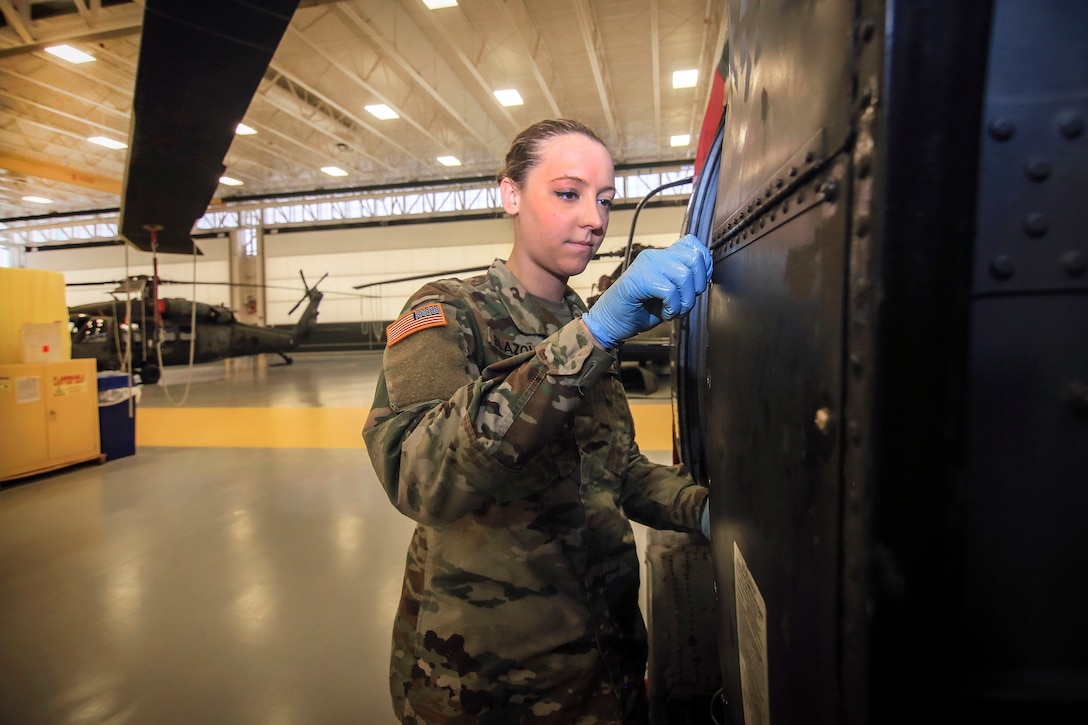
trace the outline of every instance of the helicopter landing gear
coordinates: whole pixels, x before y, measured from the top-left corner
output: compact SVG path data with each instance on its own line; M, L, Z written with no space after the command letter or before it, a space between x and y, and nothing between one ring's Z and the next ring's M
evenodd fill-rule
M281 351L276 351L284 360L286 365L289 365L293 363L293 359L288 356L288 355Z
M152 364L148 364L140 368L139 373L140 379L142 384L153 385L158 382L161 376L161 371L158 365Z

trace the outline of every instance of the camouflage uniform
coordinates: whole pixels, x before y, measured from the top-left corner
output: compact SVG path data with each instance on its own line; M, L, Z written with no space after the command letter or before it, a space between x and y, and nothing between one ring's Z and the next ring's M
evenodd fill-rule
M638 604L639 564L629 517L656 528L696 531L707 492L682 467L653 464L640 453L633 439L633 423L613 355L594 345L580 320L563 323L527 294L500 259L485 274L468 280L446 280L426 285L411 298L404 309L440 314L446 321L411 333L387 347L371 413L363 432L369 455L393 505L418 523L408 550L402 595L393 630L391 688L396 714L406 723L645 723L646 632ZM569 287L564 300L576 317L585 312L585 305Z

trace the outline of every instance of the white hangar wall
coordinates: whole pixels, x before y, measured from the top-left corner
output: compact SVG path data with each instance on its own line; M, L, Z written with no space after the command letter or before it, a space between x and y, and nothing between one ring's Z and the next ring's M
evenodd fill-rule
M282 324L292 321L286 314L297 301L298 296L287 294L283 287L301 287L300 268L311 283L328 273L320 288L326 293L321 305L319 322L337 322L391 320L397 316L407 296L428 280L422 279L355 290L355 286L406 277L491 264L493 257L505 255L509 245L499 241L510 237L510 219L488 219L266 234L264 239L267 311L270 324Z
M506 217L482 220L461 220L380 226L267 233L263 236L267 324L292 324L298 316L287 316L303 294L300 269L310 285L328 273L320 288L326 293L320 309L320 323L394 320L407 297L428 280L446 276L465 276L472 273L452 274L448 271L476 267L485 268L496 258L506 258L512 242L512 220ZM216 305L229 301L230 263L230 239L222 237L197 240L203 255L159 255L158 264L160 278L184 283L165 285L160 296L190 298ZM27 252L26 267L62 272L68 284L120 279L132 274L153 274L153 255L123 245ZM633 210L615 210L601 252L618 252L617 256L591 262L585 273L571 279L571 286L584 298L596 293L597 279L619 265L630 232ZM634 242L642 245L663 247L678 239L685 211L684 206L646 207L640 212ZM73 305L103 300L107 287L68 287L67 303ZM434 275L404 282L380 284L357 291L354 286L420 275Z

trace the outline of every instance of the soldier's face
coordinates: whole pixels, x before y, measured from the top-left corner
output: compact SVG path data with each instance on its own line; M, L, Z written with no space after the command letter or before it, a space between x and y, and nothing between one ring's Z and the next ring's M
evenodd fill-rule
M609 153L602 145L580 134L568 134L547 141L541 148L540 161L529 173L520 190L508 180L503 181L503 202L506 209L515 219L515 246L524 259L541 271L562 279L582 273L603 241L608 225L610 210L616 193L613 162Z

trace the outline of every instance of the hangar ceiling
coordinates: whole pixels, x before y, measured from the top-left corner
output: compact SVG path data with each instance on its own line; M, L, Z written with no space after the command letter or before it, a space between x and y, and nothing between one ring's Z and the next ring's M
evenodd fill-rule
M521 127L545 117L573 117L597 129L620 165L690 161L694 156L701 121L726 33L723 1L703 0L462 0L454 7L429 10L422 0L301 0L243 118L256 134L235 136L223 160L226 176L242 182L241 186L220 185L214 196L221 199L493 176L511 139ZM0 220L119 207L129 150L111 150L87 141L96 136L128 143L144 12L144 0L0 0ZM45 49L63 42L96 58L77 65L51 55ZM673 88L673 72L698 69L694 87ZM516 88L524 104L504 108L493 92ZM399 117L382 121L366 109L381 103ZM333 178L320 169L334 165L347 175ZM670 137L689 134L688 144L672 147ZM460 166L444 166L438 158L455 156ZM28 196L52 200L48 205L24 200Z

